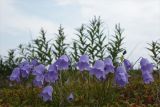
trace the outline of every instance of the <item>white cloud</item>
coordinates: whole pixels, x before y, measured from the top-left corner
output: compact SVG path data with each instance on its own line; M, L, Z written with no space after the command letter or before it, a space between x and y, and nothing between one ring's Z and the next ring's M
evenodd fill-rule
M27 33L29 32L27 31L31 31L33 34L37 35L37 32L38 34L41 27L46 28L48 32L55 32L57 30L58 26L58 24L54 22L44 19L40 17L33 16L29 16L24 13L23 13L16 8L13 4L14 2L11 0L1 0L0 3L0 18L1 16L0 21L1 25L0 26L0 30L3 31L7 29L8 27L10 28L17 29L21 31L23 31Z
M29 42L28 40L30 40L39 36L39 33L42 26L47 32L47 35L46 35L48 39L54 39L55 33L56 33L59 26L59 22L58 24L52 21L35 16L31 16L27 15L18 9L14 6L14 1L12 0L0 0L0 37L0 50L2 55L6 55L8 50L14 48L16 48L18 44L22 43L25 41L25 43ZM11 38L15 37L17 40L12 42L12 43L8 41L4 42L9 37L5 37L4 34L8 36L12 36ZM70 27L66 26L64 27L66 28L65 31L66 35L71 35L72 30L73 31ZM24 40L19 40L17 39L22 39L24 36ZM29 39L25 40L26 38L27 38ZM11 39L10 41L12 41Z

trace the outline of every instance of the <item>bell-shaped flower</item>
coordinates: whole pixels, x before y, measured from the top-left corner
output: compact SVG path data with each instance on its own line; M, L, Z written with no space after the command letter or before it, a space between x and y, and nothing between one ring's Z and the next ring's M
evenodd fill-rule
M48 69L49 72L54 72L52 71L57 72L58 72L58 71L57 67L56 62L52 64L51 64Z
M129 60L126 59L125 58L123 62L126 70L127 71L128 71L132 69L132 65Z
M105 75L104 66L104 62L101 60L97 60L94 65L93 68L90 69L90 73L91 75L95 75L97 79L102 80L100 79L105 79Z
M52 86L48 85L50 86L46 86L43 90L40 95L43 99L44 102L48 101L52 101L52 96L53 90Z
M142 58L140 62L142 74L143 79L145 84L148 84L153 82L154 80L152 73L153 71L153 64L148 62L150 61L146 60L148 59Z
M51 83L55 83L55 82L58 78L58 74L56 64L55 66L55 62L54 64L50 65L48 71L45 75L45 81Z
M85 70L89 70L90 66L89 61L89 56L87 55L82 55L80 58L78 63L77 64L78 69L81 71Z
M69 60L68 56L64 55L62 55L56 62L56 64L58 68L58 70L67 70L69 66Z
M149 71L147 72L152 72L153 71L153 67L154 67L152 63L149 62L146 58L142 58L140 62L142 72Z
M33 81L34 86L40 87L40 88L43 86L44 82L44 75L42 74L40 75L36 75L35 79Z
M106 58L104 61L105 66L104 69L107 75L109 72L114 73L114 68L115 68L112 62L112 59L110 58Z
M11 81L15 81L19 82L20 80L20 68L16 67L18 68L14 68L14 71L13 69L11 76L10 74L10 79Z
M73 101L74 98L73 93L69 93L71 94L67 97L67 99L69 102Z
M32 69L32 66L28 64L24 65L24 66L20 68L21 74L23 78L28 78L29 75Z
M47 72L45 75L45 81L51 83L55 83L56 80L58 80L58 73L56 72Z
M148 72L146 72L142 74L143 80L145 84L149 84L155 81L154 80L154 79L152 74Z
M32 72L33 75L40 75L44 73L45 71L46 70L44 65L42 64L39 65L34 67L33 71Z
M125 68L121 65L117 67L115 74L115 80L118 85L122 87L124 87L128 82L128 76L126 74Z

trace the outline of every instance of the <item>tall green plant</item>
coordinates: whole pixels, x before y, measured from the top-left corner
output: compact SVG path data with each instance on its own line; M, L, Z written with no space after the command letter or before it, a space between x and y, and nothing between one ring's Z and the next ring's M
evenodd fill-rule
M37 59L42 63L46 65L51 64L53 59L52 52L52 48L50 44L50 40L47 40L46 37L46 32L42 29L41 29L39 38L35 39L33 42L33 48L35 53L36 54L34 54ZM30 50L31 54L33 51L33 50Z
M89 46L88 45L88 50L87 50L90 56L92 64L93 62L94 64L94 61L98 59L102 59L104 57L101 55L105 55L105 53L106 43L104 42L106 38L106 37L103 33L103 24L99 16L99 18L94 17L90 22L90 23L87 27L87 38Z
M0 57L0 77L5 78L9 75L10 75L13 69L14 68L21 63L22 59L22 58L16 56L15 50L12 49L8 51L8 55L4 57L5 58Z
M77 55L80 56L84 54L88 54L90 57L90 62L93 64L95 60L99 59L103 59L105 57L107 49L106 46L107 46L106 37L104 34L103 28L103 24L100 18L101 17L95 17L90 21L89 25L83 25L76 31L79 32L75 35L77 35L77 39L75 40L74 41L74 47L73 45L74 52L77 51ZM75 50L75 49L79 48L77 49L79 50ZM75 47L76 45L76 48Z
M77 39L74 39L73 46L71 47L73 51L74 52L71 52L72 57L74 61L76 61L80 58L78 57L85 54L87 54L87 49L88 47L87 40L86 36L85 31L86 30L85 25L81 24L83 25L78 29L76 31L78 32L76 33Z
M17 49L18 53L20 58L26 60L30 61L36 58L37 58L35 50L33 43L28 43L27 45L23 44L20 44Z
M79 56L78 49L78 47L76 42L74 41L72 45L74 45L70 48L72 49L71 55L72 59L72 63L77 62L79 58L80 54Z
M108 45L108 49L107 47L109 53L112 58L114 64L116 65L117 64L116 60L119 58L119 54L123 54L122 53L124 50L123 46L122 48L124 37L122 37L122 34L124 30L120 27L120 24L116 24L118 25L115 25L115 34L113 35L113 39L111 39Z
M151 53L151 55L150 55L153 60L155 63L157 70L160 69L160 43L157 41L154 42L153 40L151 43L148 43L149 47L147 48Z
M56 59L57 59L61 56L68 53L66 52L68 45L68 44L65 43L65 40L66 38L64 34L64 28L60 25L59 29L58 30L58 34L56 34L57 36L55 42L54 44L53 42L54 51L53 51L55 58Z

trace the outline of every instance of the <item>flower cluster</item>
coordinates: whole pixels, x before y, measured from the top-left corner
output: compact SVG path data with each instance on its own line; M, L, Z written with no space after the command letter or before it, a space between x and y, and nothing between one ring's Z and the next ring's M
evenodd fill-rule
M21 80L21 78L29 78L30 75L34 76L33 82L34 86L38 87L43 88L43 89L40 95L43 99L45 101L51 101L52 99L53 88L52 85L53 84L59 79L59 76L60 72L67 70L68 70L70 63L69 57L65 55L62 55L61 57L48 67L48 70L45 66L45 65L38 63L38 61L36 60L30 61L32 62L26 61L22 63L17 67L15 68L10 76L10 80L13 81L20 82ZM129 83L128 78L129 77L128 73L132 68L132 66L130 62L126 59L125 59L116 67L113 65L111 57L110 59L109 57L104 60L96 60L93 66L90 65L89 60L89 56L87 55L83 55L78 59L80 60L76 63L76 67L80 72L87 71L91 76L96 78L101 81L101 80L105 80L107 76L109 73L113 73L115 74L114 78L116 83L117 84L121 87L123 87L127 84ZM149 63L147 59L143 58L142 58L140 62L142 74L143 79L146 84L148 84L154 81L152 74L153 69L153 65L150 63ZM67 98L67 99L69 102L73 100L74 98L73 91Z
M30 62L28 61L26 61L22 63L12 71L12 74L10 76L10 80L13 81L20 82L20 78L27 78L30 76L28 75L33 75L34 77L33 81L33 85L40 88L43 88L44 84L49 84L45 87L44 88L41 94L39 95L44 98L42 99L45 101L53 100L52 99L52 95L53 89L51 85L50 84L55 83L58 79L59 71L63 70L67 70L69 66L69 58L65 55L61 56L57 61L54 62L56 63L51 64L47 70L45 66L46 65L40 64L39 64L37 60L34 60Z

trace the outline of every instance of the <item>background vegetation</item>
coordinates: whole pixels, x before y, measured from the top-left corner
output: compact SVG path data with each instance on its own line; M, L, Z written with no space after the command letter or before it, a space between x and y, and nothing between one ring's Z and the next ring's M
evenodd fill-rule
M81 25L76 34L77 38L72 40L74 41L70 44L66 44L66 36L64 32L64 28L60 25L60 26L56 35L56 40L47 40L46 36L47 34L45 30L43 29L40 30L40 36L36 39L27 44L20 44L16 49L8 50L8 56L4 57L0 56L0 106L33 106L37 107L42 106L58 106L60 100L63 100L63 106L91 106L109 107L113 106L120 107L124 106L128 107L129 106L136 107L141 106L145 107L160 106L160 41L153 41L147 45L146 53L148 51L155 65L155 70L154 74L155 82L149 85L145 85L142 81L141 74L139 70L134 70L130 72L131 77L129 81L130 83L124 88L120 88L114 85L113 75L109 75L106 81L100 82L94 78L88 83L74 67L75 62L78 61L79 57L84 54L88 54L90 57L90 63L93 64L95 60L99 59L103 59L110 56L112 59L115 66L120 61L123 54L125 50L123 46L124 41L125 37L122 35L124 30L121 28L120 24L115 25L115 34L111 35L111 39L107 42L106 34L105 34L102 20L98 17L94 17L88 24ZM47 66L47 65L51 64L56 60L62 55L68 55L71 61L71 65L69 71L62 74L63 79L62 81L63 85L62 92L59 92L59 83L54 84L54 97L52 102L45 103L37 96L41 89L37 88L33 88L29 83L29 81L26 81L25 84L21 84L14 86L9 86L8 76L9 76L14 68L19 65L22 61L27 60L37 59L41 63ZM75 99L73 101L69 102L65 99L73 91ZM64 93L64 99L60 99L59 93ZM84 77L88 77L88 73L84 71ZM69 80L69 83L65 82Z

